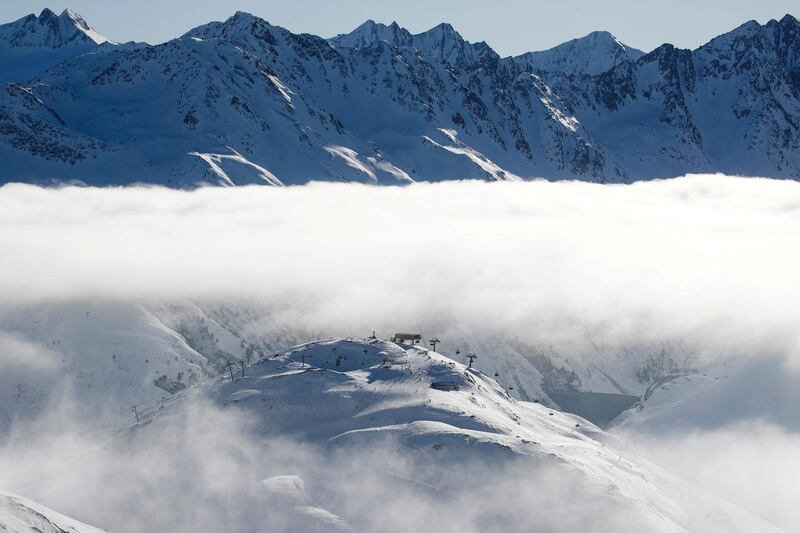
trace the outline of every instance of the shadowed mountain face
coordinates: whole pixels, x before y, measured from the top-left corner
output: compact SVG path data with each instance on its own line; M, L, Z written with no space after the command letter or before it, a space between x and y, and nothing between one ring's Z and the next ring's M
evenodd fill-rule
M0 87L0 181L52 182L70 179L98 185L145 182L185 188L203 184L298 184L314 180L357 181L389 184L454 179L577 179L600 182L625 182L703 172L796 178L800 173L800 25L791 15L762 25L752 21L691 52L666 44L647 54L624 45L607 32L596 32L546 51L502 59L485 43L468 43L447 23L415 35L395 24L385 25L369 21L351 33L327 40L307 34L295 34L244 12L194 29L182 37L157 46L109 43L72 11L58 16L47 10L38 17L31 16L0 27L0 59L11 62L21 45L48 59L27 64L27 72L3 69L14 81Z

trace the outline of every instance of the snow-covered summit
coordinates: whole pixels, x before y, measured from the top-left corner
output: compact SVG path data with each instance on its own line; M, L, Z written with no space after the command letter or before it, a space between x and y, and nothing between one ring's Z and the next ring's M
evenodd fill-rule
M379 41L385 41L396 46L413 46L413 41L414 37L407 29L400 27L395 21L388 25L381 23L377 23L370 19L362 24L350 33L337 35L329 40L334 46L344 48L352 48L356 49L369 47Z
M54 49L64 47L84 47L114 42L91 28L82 16L66 8L59 16L49 9L45 8L38 16L31 14L16 21L0 26L0 48L45 48Z
M332 45L338 48L360 49L367 48L379 42L385 42L399 48L406 48L418 50L424 56L447 62L455 66L462 67L469 65L486 53L496 55L485 42L471 43L467 41L448 23L441 23L426 31L414 34L401 27L395 21L388 25L368 20L349 34L341 34L328 40Z
M233 40L237 40L247 36L253 36L264 39L268 42L273 42L273 38L269 35L269 31L278 29L265 20L243 11L236 11L233 15L224 21L215 21L196 27L186 33L184 37L207 38L212 38Z
M0 82L15 81L24 81L65 60L96 50L101 46L111 46L117 44L94 30L80 15L68 9L57 15L46 7L38 16L32 14L10 23L0 25Z
M749 21L729 32L714 38L695 52L701 52L705 59L712 61L716 59L718 63L726 63L729 58L734 59L733 63L740 68L749 68L755 65L749 63L745 60L750 58L756 61L781 62L788 72L794 69L800 61L797 53L800 40L800 22L794 17L787 14L779 20L773 19L762 25L756 21Z
M605 72L618 65L636 60L645 55L644 52L626 45L610 33L605 31L595 31L583 37L574 39L547 50L528 52L513 59L526 66L537 70L562 72L571 75L595 75Z

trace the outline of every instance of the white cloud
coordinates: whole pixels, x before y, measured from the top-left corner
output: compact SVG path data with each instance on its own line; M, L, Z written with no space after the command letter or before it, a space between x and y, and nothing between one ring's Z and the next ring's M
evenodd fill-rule
M663 515L663 501L656 512L629 495L620 496L618 488L590 479L578 469L547 457L513 459L510 455L457 453L446 459L432 459L424 448L415 448L389 438L366 445L315 446L256 431L246 413L232 406L221 408L198 396L165 410L161 417L99 443L88 436L91 424L70 418L67 407L20 427L0 449L0 489L18 492L81 520L114 532L166 531L226 531L315 532L332 531L331 522L350 527L348 531L402 532L427 530L466 533L491 531L556 533L567 531L617 532L628 528L644 531L658 525L671 532L676 526ZM275 477L288 476L305 484L303 492L275 490Z
M636 452L689 481L708 490L788 531L796 531L800 521L800 510L797 506L797 474L800 470L800 434L788 432L776 425L749 422L712 430L693 431L665 436L632 432L624 432L620 434Z
M57 354L50 349L37 343L24 338L17 333L0 330L0 373L5 374L14 370L19 370L23 369L38 372L50 370L56 365Z
M653 336L714 338L719 347L735 347L744 339L768 340L784 352L797 352L800 311L800 252L800 183L715 176L693 176L680 179L611 187L575 182L419 184L403 188L320 183L296 188L201 189L189 192L151 188L95 189L77 188L47 189L11 184L0 188L0 291L6 303L52 298L105 297L137 298L246 297L279 305L286 318L332 329L364 331L442 321L558 339L574 339L577 333L600 330L607 339L636 337L646 330Z

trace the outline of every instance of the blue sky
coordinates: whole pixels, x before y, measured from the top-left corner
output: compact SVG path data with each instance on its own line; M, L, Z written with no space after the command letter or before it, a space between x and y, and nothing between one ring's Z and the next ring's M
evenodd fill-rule
M469 41L486 41L503 55L547 48L564 41L597 30L609 30L629 45L648 51L666 41L685 48L697 47L712 37L729 30L748 20L755 19L763 23L790 13L800 18L800 4L795 0L677 0L663 1L641 0L551 0L547 1L501 0L286 0L282 1L258 0L145 0L112 2L107 0L54 0L47 2L24 0L1 0L0 5L0 21L11 21L46 7L60 13L66 6L80 13L100 32L115 40L140 40L156 43L178 36L190 28L212 20L223 20L237 10L248 11L295 32L307 32L327 37L351 30L368 18L387 23L395 20L413 32L423 31L443 21L449 22Z

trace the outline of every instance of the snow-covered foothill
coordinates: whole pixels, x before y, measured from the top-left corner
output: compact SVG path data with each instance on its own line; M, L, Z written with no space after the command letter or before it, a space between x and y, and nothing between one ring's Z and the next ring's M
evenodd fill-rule
M262 359L232 377L226 376L174 397L167 405L143 413L143 428L170 422L183 404L202 398L220 407L239 410L250 422L254 434L317 447L324 452L352 458L371 450L410 460L413 474L403 473L402 481L435 499L464 490L480 492L481 478L488 472L526 472L535 480L538 473L552 469L565 479L577 480L581 500L590 497L616 518L598 517L599 531L622 518L635 531L778 531L769 525L739 509L678 480L644 460L623 451L623 445L586 420L542 405L515 400L498 382L472 368L424 348L375 339L336 339L305 344ZM338 527L345 522L354 527L366 517L332 514L326 502L312 502L306 494L303 480L291 472L264 482L306 519L329 521ZM506 530L528 530L547 523L547 518L533 513L526 523L516 523ZM458 524L443 505L441 521ZM386 458L388 481L397 479ZM333 462L329 468L333 479L337 468Z
M103 533L103 530L88 525L63 515L40 504L18 496L4 493L0 493L0 530L9 533Z

